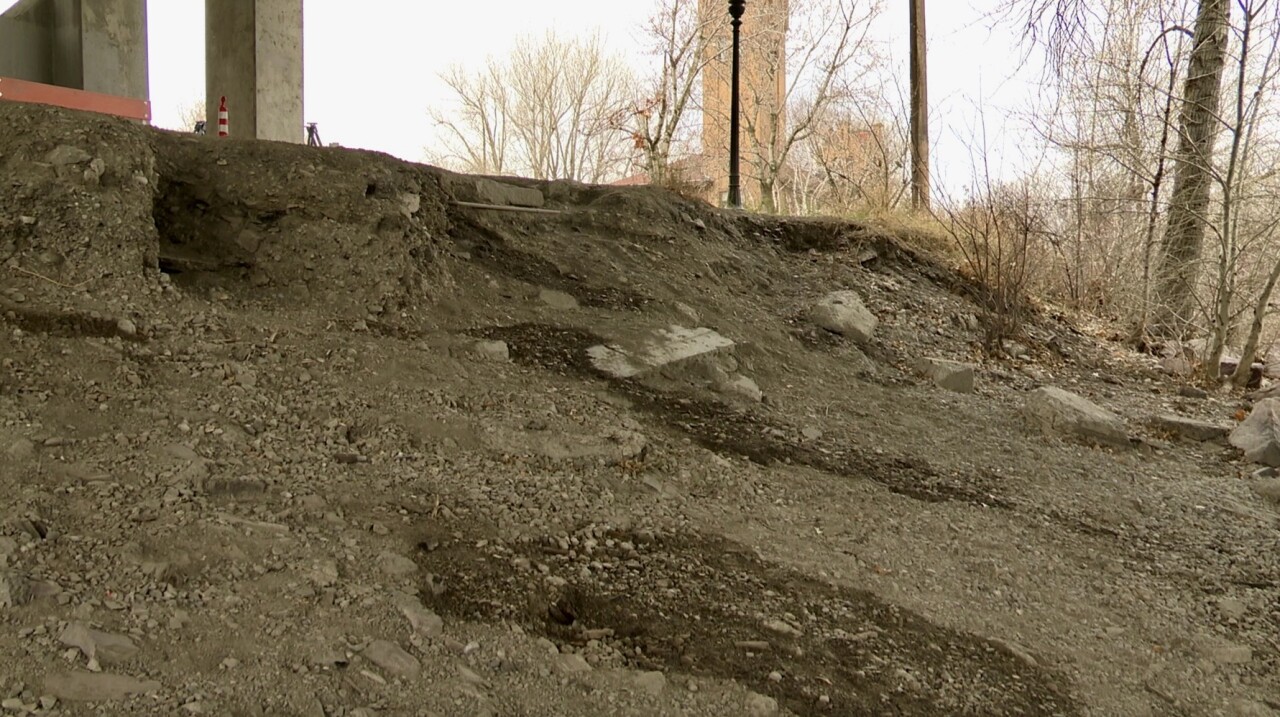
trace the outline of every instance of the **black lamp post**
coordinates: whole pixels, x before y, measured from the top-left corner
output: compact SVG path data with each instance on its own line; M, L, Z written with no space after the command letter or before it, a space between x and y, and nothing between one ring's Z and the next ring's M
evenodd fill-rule
M728 196L728 204L737 209L742 207L740 184L739 159L740 152L739 135L740 96L739 91L740 63L740 33L741 19L744 13L746 0L729 0L729 9L732 27L732 68L731 91L730 146L729 150L730 158Z

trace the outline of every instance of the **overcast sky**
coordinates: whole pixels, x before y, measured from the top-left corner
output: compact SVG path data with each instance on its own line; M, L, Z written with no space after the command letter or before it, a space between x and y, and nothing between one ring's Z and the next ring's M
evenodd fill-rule
M385 151L418 162L435 141L429 110L449 102L438 75L453 63L474 67L491 55L502 55L518 36L551 28L565 35L600 31L614 47L639 63L645 61L640 27L653 10L654 0L362 0L305 0L305 104L307 121L317 122L324 141ZM1001 118L1028 105L1038 75L1029 69L1015 74L1019 53L1016 33L1005 28L991 31L980 8L992 5L990 0L929 0L931 121L935 160L949 186L964 184L968 163L967 141L972 137L979 106L985 109L995 156L1017 163L1021 132ZM154 0L149 3L151 95L155 124L177 128L181 110L203 98L204 59L203 0ZM874 33L907 75L907 3L903 0L888 0ZM13 0L0 0L0 10L14 4Z

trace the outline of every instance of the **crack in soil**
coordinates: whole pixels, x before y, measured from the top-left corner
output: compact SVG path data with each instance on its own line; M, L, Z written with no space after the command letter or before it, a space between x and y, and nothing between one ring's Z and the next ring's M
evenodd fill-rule
M416 554L418 562L446 585L435 601L439 611L468 620L514 621L575 651L598 655L601 644L613 649L629 667L733 680L774 698L798 715L1075 715L1080 713L1062 678L1041 666L1024 649L940 626L864 591L832 585L768 562L728 540L695 534L656 537L619 532L598 535L594 547L571 551L552 538L518 544L513 551L500 548L479 549L475 540L461 540Z

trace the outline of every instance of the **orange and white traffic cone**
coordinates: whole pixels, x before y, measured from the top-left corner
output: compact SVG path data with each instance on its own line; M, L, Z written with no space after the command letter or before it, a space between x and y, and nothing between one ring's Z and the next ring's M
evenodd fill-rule
M224 138L229 136L229 116L226 101L226 96L221 96L218 112L218 138Z

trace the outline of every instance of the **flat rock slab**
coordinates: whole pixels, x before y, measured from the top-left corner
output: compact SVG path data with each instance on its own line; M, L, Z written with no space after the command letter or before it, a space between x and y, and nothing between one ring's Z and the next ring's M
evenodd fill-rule
M392 676L409 678L417 676L421 668L420 662L410 654L395 644L384 640L375 640L363 651L362 655L371 662Z
M1148 419L1148 423L1155 428L1190 440L1203 442L1214 441L1222 441L1226 439L1230 430L1227 426L1173 414L1155 415Z
M1280 399L1268 398L1260 401L1255 405L1250 415L1231 432L1229 439L1230 444L1244 452L1245 458L1253 462L1275 467L1280 466Z
M630 378L659 369L669 365L730 348L735 345L733 341L708 328L689 329L674 325L666 329L659 330L640 341L638 346L633 348L601 345L590 347L587 351L594 368L617 378Z
M104 673L93 673L82 671L72 671L52 674L45 678L44 692L64 701L79 701L86 702L123 700L132 695L151 693L159 690L161 686L159 682L150 680L140 680L130 676Z
M959 393L972 393L974 389L975 368L971 365L938 358L923 358L916 361L915 368L916 372L942 388Z
M478 201L489 204L537 208L543 207L545 203L545 197L540 190L503 183L488 179L478 178L475 182L475 196Z
M1046 386L1030 392L1022 413L1046 434L1070 434L1102 444L1123 447L1131 446L1125 423L1115 414L1075 394L1056 387Z
M878 319L865 306L860 295L853 290L843 290L830 293L818 302L810 312L810 320L823 329L846 336L859 342L867 342L871 340L878 325Z

